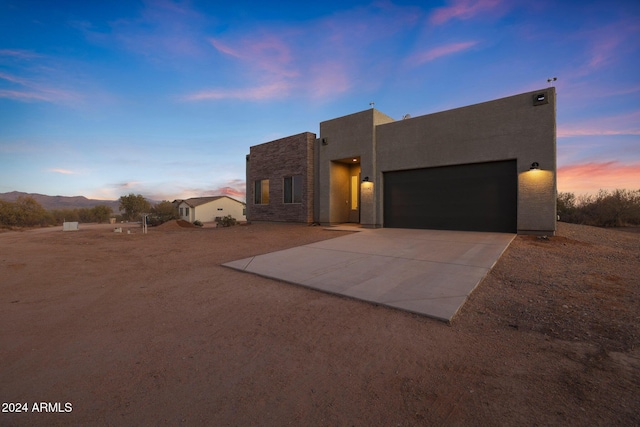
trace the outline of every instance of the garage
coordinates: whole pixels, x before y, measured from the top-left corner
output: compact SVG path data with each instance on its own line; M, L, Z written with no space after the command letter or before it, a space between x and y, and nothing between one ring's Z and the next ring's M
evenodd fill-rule
M384 227L502 232L517 233L517 194L518 190L516 160L501 161L386 172L383 174L384 212Z

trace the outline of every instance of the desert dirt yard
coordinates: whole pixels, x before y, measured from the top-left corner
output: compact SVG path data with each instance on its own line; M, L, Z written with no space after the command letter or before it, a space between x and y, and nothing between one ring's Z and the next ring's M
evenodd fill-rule
M325 293L221 267L222 263L347 234L304 225L262 224L224 228L189 228L172 222L143 233L135 226L130 234L113 232L113 226L80 226L80 231L63 233L62 228L0 233L0 425L138 425L293 426L536 425L640 425L640 233L559 223L558 236L547 239L519 235L450 324L409 313Z

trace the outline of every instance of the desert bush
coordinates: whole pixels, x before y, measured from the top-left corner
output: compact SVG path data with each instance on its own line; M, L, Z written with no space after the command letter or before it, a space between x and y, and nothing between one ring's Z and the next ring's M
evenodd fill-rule
M56 209L50 211L52 219L52 225L60 225L66 221L72 221L70 222L80 221L80 218L78 209Z
M36 200L29 196L20 197L14 202L0 201L0 225L7 227L27 227L42 226L61 225L65 221L94 222L104 222L108 220L112 212L111 208L105 205L99 205L92 208L69 209L45 210Z
M43 226L52 223L52 215L42 207L36 200L29 196L21 196L14 202L0 201L0 224L5 227L24 227Z
M235 218L234 219L231 215L227 215L227 216L221 218L218 222L218 224L224 226L222 227L227 227L231 226L236 225L237 222Z
M199 220L196 220L192 223L195 225L199 227L203 227L203 223Z
M0 224L5 227L9 227L16 226L18 221L19 216L16 204L14 203L0 200Z
M97 205L91 209L92 222L96 222L100 223L107 222L113 213L112 208L106 205Z
M562 221L603 227L614 227L640 225L640 190L633 190L617 189L612 191L601 190L595 195L584 195L577 197L572 193L559 193L557 200L558 215Z
M175 219L179 219L178 208L174 204L169 201L163 201L158 203L151 208L152 217L154 218L154 221L159 223L158 225L171 220Z

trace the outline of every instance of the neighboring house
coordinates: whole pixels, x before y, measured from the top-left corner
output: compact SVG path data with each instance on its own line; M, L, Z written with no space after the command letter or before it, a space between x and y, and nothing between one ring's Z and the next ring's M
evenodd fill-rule
M324 224L359 223L364 227L388 227L510 232L525 234L554 234L556 229L556 103L555 87L544 89L447 111L397 121L374 109L364 111L320 123L320 137L308 132L251 147L246 159L247 191L247 220L252 221L287 221Z
M197 220L203 222L213 222L218 218L230 215L238 221L246 221L245 211L246 207L244 203L227 196L216 196L214 197L205 197L193 198L182 200L175 200L173 203L177 206L180 218L189 222L193 222Z

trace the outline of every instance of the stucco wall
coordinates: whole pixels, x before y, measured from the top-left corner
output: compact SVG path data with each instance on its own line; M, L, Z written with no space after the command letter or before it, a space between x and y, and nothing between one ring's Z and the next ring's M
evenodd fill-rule
M250 147L250 153L247 159L247 221L276 221L313 223L314 165L314 147L316 140L316 135L309 132L300 134ZM283 203L283 185L285 176L302 176L302 203ZM254 181L269 179L269 204L259 205L254 204Z
M383 172L389 171L513 159L517 159L518 183L518 232L552 233L556 228L556 150L555 91L553 87L541 90L461 108L381 125L376 128L377 166L376 182L382 184ZM534 94L546 93L548 103L534 106ZM377 199L382 200L382 185L375 185L375 191ZM539 162L541 171L529 171L532 162ZM382 203L376 203L377 218L382 218Z
M178 207L184 209L189 208L189 215L184 215L180 218L192 223L197 220L204 222L213 222L216 217L220 217L230 215L238 221L247 221L244 212L245 207L241 202L229 197L225 196L215 200L193 207L189 206L188 201L181 202Z
M378 124L390 123L393 119L374 109L370 109L357 113L320 123L320 142L318 146L318 172L319 222L326 224L344 222L344 210L342 205L346 204L345 196L348 192L348 172L338 165L331 163L342 159L359 158L361 167L361 175L373 177L375 173L375 129ZM373 205L376 201L372 199L362 203L361 208L361 223L366 226L373 226L375 222ZM347 191L343 190L346 184Z
M318 222L328 224L345 221L345 207L348 195L348 164L350 159L358 158L362 177L369 177L369 183L361 184L360 223L367 227L383 227L383 173L402 170L507 160L516 160L518 179L517 229L523 233L554 233L556 226L556 105L554 87L465 107L399 121L372 109L320 123L320 138L308 132L252 147L247 160L247 216L249 221L279 221ZM283 204L283 176L304 175L303 202L297 205ZM254 182L261 179L270 179L270 204L254 206ZM532 162L539 163L541 171L529 171ZM536 94L545 94L544 103L534 101Z
M198 220L202 222L210 222L214 221L216 217L222 217L230 215L238 221L245 221L246 217L243 213L244 209L244 205L240 202L228 197L223 197L212 202L201 205L195 207L195 220Z
M180 219L190 222L191 222L195 221L193 208L190 206L184 201L180 203L179 202L178 208L179 212L185 213L187 208L188 210L188 215L180 215Z

